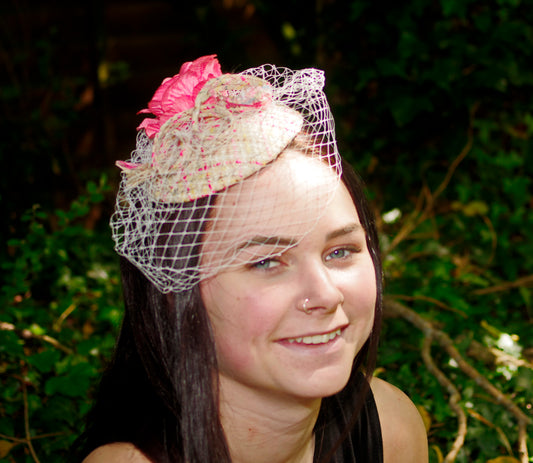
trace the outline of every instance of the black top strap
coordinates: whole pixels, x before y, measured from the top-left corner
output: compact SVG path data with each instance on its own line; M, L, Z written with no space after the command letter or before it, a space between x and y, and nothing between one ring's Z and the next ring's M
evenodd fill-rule
M353 410L357 403L358 394L367 392L356 421L350 432L336 451L329 463L383 463L383 447L380 421L374 397L370 388L366 384L366 380L361 373L358 378L358 386L352 394L340 394L324 400L328 402L323 409L324 413L319 418L320 423L315 429L316 442L314 462L321 463L328 454L330 450L336 443L348 424Z

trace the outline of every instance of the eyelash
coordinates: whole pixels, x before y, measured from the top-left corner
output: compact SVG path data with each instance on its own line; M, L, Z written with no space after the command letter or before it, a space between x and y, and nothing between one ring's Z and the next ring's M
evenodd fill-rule
M353 246L348 246L346 247L336 248L326 256L325 260L327 261L336 260L344 260L349 258L354 254L360 252L360 248ZM340 256L339 255L340 252L344 252L344 255Z
M279 266L280 262L275 258L266 258L268 259L263 259L250 264L249 267L253 269L265 271L268 271ZM274 263L278 264L273 267L270 267L266 268L262 266L267 263L270 264Z
M352 255L360 252L360 248L353 246L343 247L334 249L333 251L326 255L325 260L327 262L333 260L345 260L351 257ZM278 256L270 258L262 259L258 261L250 263L248 266L249 268L259 270L266 271L270 271L278 267L281 263ZM341 252L345 253L341 256L339 256L340 251ZM277 264L272 267L270 266L271 263ZM265 263L270 265L268 267L265 267Z

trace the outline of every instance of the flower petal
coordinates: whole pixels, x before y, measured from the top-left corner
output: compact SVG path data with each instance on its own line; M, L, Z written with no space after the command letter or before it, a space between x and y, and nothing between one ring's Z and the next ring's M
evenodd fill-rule
M150 118L144 119L137 129L139 130L144 129L149 138L153 138L157 133L164 122L177 114L193 107L195 103L195 98L207 81L222 75L220 65L215 55L208 55L199 58L194 61L185 63L180 67L180 72L172 77L164 79L161 85L156 91L147 108L138 112L142 114L150 113L156 116L156 119Z

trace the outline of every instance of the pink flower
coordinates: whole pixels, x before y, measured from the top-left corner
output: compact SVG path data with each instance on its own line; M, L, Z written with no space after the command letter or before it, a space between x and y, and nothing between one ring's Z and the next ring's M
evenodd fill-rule
M136 130L145 129L146 133L149 138L154 138L164 123L173 116L194 106L196 97L207 81L221 75L221 70L220 65L215 55L208 55L199 58L194 61L184 63L181 67L179 73L171 78L164 79L161 85L156 91L152 99L149 103L147 109L143 109L138 113L150 113L156 116L156 118L145 118Z
M116 165L122 169L123 170L130 170L139 167L139 164L126 161L116 161Z

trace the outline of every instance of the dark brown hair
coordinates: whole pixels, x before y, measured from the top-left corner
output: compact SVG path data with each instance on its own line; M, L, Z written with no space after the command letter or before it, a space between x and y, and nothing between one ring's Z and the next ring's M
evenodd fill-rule
M121 265L125 303L125 315L113 358L102 379L93 409L88 416L86 429L76 444L77 458L81 459L97 447L111 442L131 442L154 462L163 463L179 462L196 463L216 462L227 463L231 461L223 430L219 420L216 352L208 316L200 296L199 285L187 291L165 295L158 291L134 265L122 258ZM351 376L345 388L334 397L323 399L315 431L320 432L332 417L335 409L333 400L347 401L345 410L351 411L344 429L337 440L321 446L315 456L318 461L330 461L356 420L364 401L376 359L382 308L382 278L377 234L373 218L367 203L362 182L350 166L344 161L342 179L351 196L366 234L367 245L375 268L377 291L374 325L369 338L355 358ZM362 390L358 380L362 370L367 377ZM178 217L185 223L196 223L202 228L201 221L187 220L192 217ZM208 202L215 200L214 196L200 200ZM185 213L194 214L195 208L188 208ZM196 267L192 261L187 268Z

